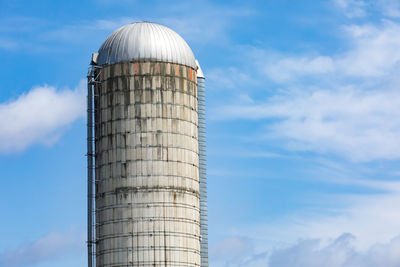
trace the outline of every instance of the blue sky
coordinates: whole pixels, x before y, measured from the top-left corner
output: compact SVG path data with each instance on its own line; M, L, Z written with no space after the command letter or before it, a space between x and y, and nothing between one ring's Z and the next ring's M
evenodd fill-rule
M245 267L326 266L331 267L400 266L400 217L397 206L400 201L400 92L400 2L394 0L358 1L354 0L300 1L136 1L132 0L64 1L34 1L0 0L0 171L0 205L2 216L0 223L0 266L85 266L86 205L85 116L85 78L91 55L115 29L130 22L146 20L166 25L178 32L189 44L199 61L206 76L210 262L215 267Z

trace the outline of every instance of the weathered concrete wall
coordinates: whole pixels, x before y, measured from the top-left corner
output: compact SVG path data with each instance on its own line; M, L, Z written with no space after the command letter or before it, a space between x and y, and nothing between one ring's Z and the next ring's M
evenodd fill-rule
M152 62L121 63L103 67L101 75L102 84L96 93L96 177L98 181L96 188L96 204L97 266L200 266L200 233L199 188L198 125L196 74L191 68L175 64Z

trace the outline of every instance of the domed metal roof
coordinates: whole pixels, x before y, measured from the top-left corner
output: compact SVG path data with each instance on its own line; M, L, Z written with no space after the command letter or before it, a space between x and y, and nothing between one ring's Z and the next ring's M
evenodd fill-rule
M126 25L118 29L107 38L100 48L97 63L100 65L131 61L160 61L180 64L196 68L195 58L191 49L182 37L169 28L155 23L145 22L138 22Z

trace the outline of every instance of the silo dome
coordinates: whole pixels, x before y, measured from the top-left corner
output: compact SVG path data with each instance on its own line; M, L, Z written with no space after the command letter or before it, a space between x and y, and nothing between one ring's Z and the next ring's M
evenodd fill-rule
M147 22L136 22L122 27L117 30L108 37L99 49L98 65L112 64L120 62L141 61L151 61L175 63L187 66L196 69L196 64L194 55L190 47L182 37L174 31L167 27L159 24Z

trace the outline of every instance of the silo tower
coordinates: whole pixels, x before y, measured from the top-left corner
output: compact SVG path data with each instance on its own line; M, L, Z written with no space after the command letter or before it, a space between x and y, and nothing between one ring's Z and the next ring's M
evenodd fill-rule
M204 77L190 47L176 32L162 25L146 22L139 22L124 26L112 33L93 56L88 76L88 267L134 266L141 267L155 266L172 267L208 266L207 229L207 196L205 164L205 134Z

